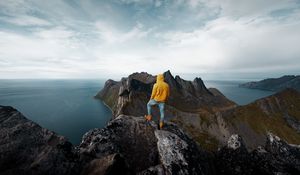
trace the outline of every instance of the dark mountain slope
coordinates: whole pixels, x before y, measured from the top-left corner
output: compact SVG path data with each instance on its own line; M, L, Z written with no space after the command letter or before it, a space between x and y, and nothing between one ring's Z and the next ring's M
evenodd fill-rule
M170 98L167 102L166 113L167 119L177 124L199 144L209 150L215 150L221 145L225 144L227 140L232 134L237 133L243 136L247 147L252 149L264 143L267 133L271 131L291 143L300 144L299 121L300 115L299 111L300 107L299 101L300 97L300 93L292 89L287 89L272 96L261 99L244 106L238 106L229 100L220 92L216 89L207 89L200 78L195 78L194 81L187 81L182 79L178 76L173 77L169 71L164 73L166 81L170 86L171 92ZM149 100L152 87L155 81L155 77L146 73L134 73L127 78L123 78L120 82L109 80L101 91L96 96L104 101L114 112L115 117L121 114L139 116L143 116L146 112L146 104ZM157 108L154 113L154 116L159 117Z
M222 117L235 128L236 133L238 133L243 137L245 141L248 146L255 147L259 144L263 143L266 132L271 132L277 135L291 143L300 144L300 93L293 89L286 89L278 93L265 98L260 99L254 102L244 106L240 106L233 110L222 113Z
M267 90L274 91L278 91L282 90L286 88L293 88L299 91L300 91L300 75L296 76L292 75L287 75L279 78L272 78L266 79L256 82L250 82L243 84L240 85L240 87L244 87L249 88Z

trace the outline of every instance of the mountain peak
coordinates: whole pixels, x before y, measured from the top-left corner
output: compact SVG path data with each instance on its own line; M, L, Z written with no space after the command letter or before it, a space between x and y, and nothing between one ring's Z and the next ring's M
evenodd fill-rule
M113 112L114 116L121 114L134 115L143 115L147 113L146 105L151 95L152 87L156 81L155 76L154 76L144 72L140 73L135 73L121 79L121 81L117 82L110 86L106 86L95 96L101 99L110 106ZM227 97L221 95L217 96L213 95L205 86L203 82L200 77L194 80L196 81L188 81L180 78L178 75L174 78L169 69L164 74L165 82L169 84L170 90L170 96L167 102L167 106L173 107L175 109L185 111L194 111L207 110L207 108L212 108L216 109L220 107L228 107L235 104L225 98ZM174 111L169 110L172 108L167 108L167 115L174 116ZM126 96L121 96L117 94L123 94L125 91Z

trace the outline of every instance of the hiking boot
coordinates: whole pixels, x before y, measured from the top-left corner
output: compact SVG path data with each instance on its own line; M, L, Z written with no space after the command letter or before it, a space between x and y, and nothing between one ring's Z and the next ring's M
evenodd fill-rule
M152 116L150 115L145 115L145 119L148 121L151 121L152 120Z
M159 128L162 129L164 124L165 123L161 122L159 124Z

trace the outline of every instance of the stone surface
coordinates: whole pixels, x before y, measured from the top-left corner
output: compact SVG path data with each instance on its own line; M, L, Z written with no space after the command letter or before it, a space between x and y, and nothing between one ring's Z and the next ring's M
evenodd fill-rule
M165 105L165 119L168 120L172 119L172 121L178 124L187 133L198 142L208 142L207 145L212 147L216 147L228 138L225 138L230 135L229 128L231 126L224 127L222 118L217 119L221 123L216 123L214 112L222 110L234 108L236 104L226 98L221 92L216 89L207 89L204 84L201 78L196 78L192 81L188 81L183 79L178 76L173 77L170 71L166 71L164 74L165 81L170 85L170 96ZM136 116L144 116L147 112L146 106L150 98L152 87L156 80L155 76L143 72L139 73L134 73L125 78L123 78L119 81L108 80L105 84L104 88L95 96L104 101L110 108L112 110L115 117L121 114ZM152 113L155 120L159 120L159 111L157 107L153 107ZM199 116L205 116L213 126L207 126ZM208 139L204 140L203 135L210 137Z
M284 174L295 174L295 175L300 173L300 151L299 146L294 146L288 144L277 136L269 133L266 139L266 143L264 146L260 146L253 150L249 152L246 148L243 143L243 139L238 135L234 135L229 139L228 143L233 143L226 146L220 149L216 154L216 165L218 174L234 174L238 175L249 174L267 174L271 175Z
M90 131L83 136L83 140L79 146L80 153L89 156L93 158L100 158L108 155L114 153L119 153L123 155L125 160L132 169L136 172L143 170L149 167L157 164L158 156L156 145L157 140L154 135L155 128L147 123L142 117L134 117L130 116L120 115L120 116L108 123L107 127L103 129L95 129Z
M198 157L193 156L193 150L190 150L188 143L183 140L176 135L170 132L166 131L155 131L156 138L158 139L158 143L157 144L160 160L161 161L163 166L166 171L166 174L203 174L201 168L200 164L194 162L197 162Z
M133 170L133 172L142 174L153 173L162 173L160 167L163 167L163 173L168 174L204 174L202 173L212 171L210 165L208 165L207 160L201 164L202 158L201 160L200 155L204 155L201 157L208 157L205 152L200 152L195 142L186 135L175 125L167 122L163 130L157 130L157 125L153 122L146 122L143 117L137 117L121 115L109 123L106 128L92 130L84 135L82 142L79 147L80 154L93 158L97 158L109 155L113 153L117 153L123 155L125 160L128 164L129 168ZM200 170L202 165L205 171Z
M0 174L30 174L51 175L74 174L78 173L80 167L77 155L71 143L66 140L63 136L60 136L48 130L41 127L35 123L27 119L19 112L12 107L0 106Z
M260 146L253 150L248 151L241 136L235 134L229 137L227 144L212 154L204 150L200 147L182 130L175 124L167 122L163 130L157 130L157 126L155 122L146 122L143 117L138 117L122 115L110 121L108 125L102 129L94 129L86 133L83 137L81 144L75 149L64 137L43 128L31 121L27 119L19 112L11 107L0 106L0 174L7 175L21 174L52 175L68 174L77 175L132 174L155 175L184 174L203 174L207 175L226 174L230 175L265 174L275 175L282 174L289 174L296 175L300 174L300 146L289 144L279 137L269 132L265 139L265 145Z
M229 100L219 91L213 88L206 88L201 78L196 78L192 81L188 81L183 79L178 76L173 77L169 70L164 73L165 80L170 86L170 97L166 104L165 111L165 116L166 120L174 122L195 140L199 144L207 150L214 151L219 147L227 144L227 140L232 134L236 133L242 136L247 148L254 149L258 146L264 144L266 135L269 130L280 136L290 143L296 144L300 144L300 93L293 89L286 89L275 94L258 100L243 106L238 106ZM143 72L131 74L127 77L117 81L108 80L105 86L96 96L104 101L112 110L116 117L121 114L136 116L141 116L147 113L146 105L150 97L151 90L155 80L155 76ZM158 120L159 114L157 107L153 107L153 115L155 120Z
M155 76L143 72L141 73L133 73L126 78L122 78L121 81L117 81L109 80L106 82L104 87L95 97L104 101L112 110L115 116L122 114L138 116L144 115L147 112L146 105L151 95L152 88L156 80ZM214 110L218 108L232 107L236 105L220 93L216 95L206 88L201 78L196 78L192 81L188 81L181 78L178 75L174 78L170 71L165 71L164 76L165 82L169 83L170 91L170 97L167 102L167 106L171 106L166 108L166 112L168 117L174 116L172 109L176 108L177 110L188 111Z
M106 156L99 158L94 159L87 164L84 168L81 173L81 175L115 175L119 174L126 175L133 174L128 168L128 167L123 157L122 158L120 154L114 154Z

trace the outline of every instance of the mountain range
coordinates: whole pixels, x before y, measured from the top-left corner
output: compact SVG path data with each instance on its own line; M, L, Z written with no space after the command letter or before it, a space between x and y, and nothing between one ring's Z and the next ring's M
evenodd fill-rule
M158 108L154 109L155 120L148 122L143 117L146 112L146 104L149 99L156 77L147 73L134 73L118 81L108 80L103 88L95 97L103 100L112 111L113 117L104 128L98 128L92 129L83 135L81 143L74 146L66 138L44 128L29 120L21 113L12 107L8 106L0 106L0 175L12 175L16 174L35 175L110 175L118 174L161 175L179 174L184 175L192 174L209 175L226 174L247 175L266 174L270 175L287 174L300 175L300 92L289 87L273 95L255 101L247 105L240 106L229 100L219 90L212 88L207 89L200 77L188 82L178 76L173 77L169 70L164 73L165 80L170 86L170 97L166 104L166 116L167 120L163 129L159 130L157 126Z
M297 90L300 91L300 75L297 76L293 75L286 75L279 78L270 78L259 81L250 82L246 83L240 85L240 87L244 87L248 88L266 90L275 91L279 91L284 89L287 88L292 88Z
M215 150L219 147L225 144L229 137L233 134L238 134L242 136L246 144L246 147L250 149L255 148L260 145L264 144L267 133L271 132L281 137L291 143L300 144L300 121L300 93L293 89L286 89L271 96L264 98L243 106L239 106L225 97L221 92L214 88L207 89L200 77L196 78L192 81L188 81L183 79L178 76L173 76L169 70L164 73L165 81L170 85L170 97L166 104L166 118L175 123L179 126L195 140L199 144L207 150ZM108 80L105 84L104 88L95 96L104 101L112 110L115 117L121 114L137 116L142 116L147 113L146 106L151 94L151 89L156 80L155 77L142 71L142 73L134 73L125 78L123 78L119 81ZM158 108L154 109L154 116L159 116Z

